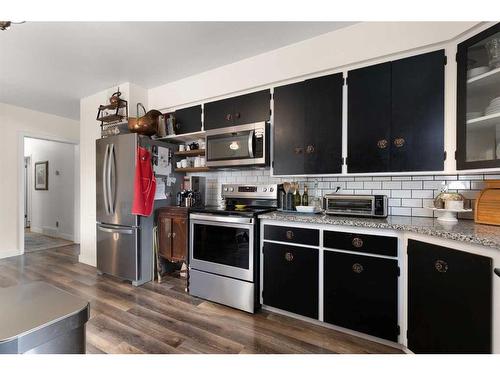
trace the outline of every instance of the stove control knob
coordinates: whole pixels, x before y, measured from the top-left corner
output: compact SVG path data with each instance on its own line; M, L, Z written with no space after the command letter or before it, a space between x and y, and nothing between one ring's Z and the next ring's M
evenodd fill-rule
M234 190L234 188L232 186L230 189L230 192L233 192Z
M264 187L263 190L263 192L267 192L267 188Z
M274 190L274 188L272 187L268 190L271 192L275 191Z

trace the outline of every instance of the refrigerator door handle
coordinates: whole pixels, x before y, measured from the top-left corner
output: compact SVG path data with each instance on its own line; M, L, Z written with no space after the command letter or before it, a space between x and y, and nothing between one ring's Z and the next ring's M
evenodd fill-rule
M115 176L116 172L116 164L115 166L116 161L114 149L114 144L111 144L109 154L108 161L107 184L108 195L109 207L110 214L115 214L115 203L114 184L112 184L112 178L113 180L117 177Z
M132 235L136 232L135 231L134 229L125 228L121 228L113 227L102 225L98 225L98 229L103 232L111 233L126 234Z
M107 182L106 175L107 177L108 162L108 158L109 144L107 144L106 147L104 155L102 171L102 178L103 184L102 182L103 195L104 203L106 214L110 214L109 204L108 199Z

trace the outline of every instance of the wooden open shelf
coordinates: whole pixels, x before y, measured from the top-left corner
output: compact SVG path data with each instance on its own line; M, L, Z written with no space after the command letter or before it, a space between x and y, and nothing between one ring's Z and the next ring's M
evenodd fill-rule
M195 149L197 150L182 151L178 151L174 152L175 157L176 156L185 157L204 156L205 154L205 149Z
M197 172L206 172L210 170L210 168L206 167L190 167L188 168L176 168L175 171L180 173Z

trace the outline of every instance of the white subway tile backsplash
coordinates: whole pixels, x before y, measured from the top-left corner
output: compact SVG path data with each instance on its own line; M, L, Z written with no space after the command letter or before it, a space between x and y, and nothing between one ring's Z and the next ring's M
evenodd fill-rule
M364 189L381 189L382 187L382 182L378 181L366 181L368 182L364 182Z
M401 189L401 182L399 181L385 181L383 182L382 183L382 188L385 189L390 189L392 190Z
M422 207L422 199L408 198L410 199L402 199L401 206L406 207Z
M412 190L412 198L433 198L433 190Z
M403 181L402 184L401 188L404 189L422 189L423 185L423 182L421 181Z
M482 179L500 179L500 174L474 175L465 175L459 176L455 175L397 176L375 176L323 177L319 176L309 177L291 177L287 178L271 177L269 169L217 171L190 175L207 176L207 204L216 204L221 192L220 185L224 183L241 183L256 184L279 183L286 181L298 181L302 190L305 184L309 187L310 195L317 194L322 195L335 192L338 185L340 189L339 194L365 194L384 195L388 196L389 214L396 215L423 217L436 217L434 212L425 208L433 205L433 200L441 191L443 181L447 183L459 179L465 188L458 191L466 197L466 205L473 204L480 191L485 185ZM473 218L471 214L459 215L464 218ZM318 191L314 189L315 182L318 182Z
M375 195L386 195L387 197L391 197L391 190L372 190L372 194Z
M413 175L412 180L417 181L433 180L434 179L433 176L423 176L417 175L419 176L414 176Z
M347 186L346 184L347 189L363 189L363 182L359 181L354 181L356 182L347 182Z
M423 188L424 189L434 190L438 190L442 188L444 185L444 181L440 180L438 181L424 181Z
M354 194L359 195L371 195L372 191L370 190L356 190L355 189Z
M388 202L389 207L397 207L401 206L401 199L397 198L390 198L389 197Z
M391 207L391 211L390 209L391 215L402 216L411 216L411 208L403 207Z
M411 198L411 190L392 190L391 193L391 197L394 198Z
M489 174L484 176L485 180L500 179L500 174Z
M484 179L484 177L481 173L480 175L459 175L459 180L480 180Z

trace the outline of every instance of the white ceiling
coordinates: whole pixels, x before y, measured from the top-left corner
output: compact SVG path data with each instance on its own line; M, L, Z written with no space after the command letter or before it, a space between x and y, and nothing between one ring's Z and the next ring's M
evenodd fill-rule
M132 82L147 88L154 87L287 45L338 29L353 24L344 22L120 22L30 22L13 26L9 31L0 31L0 102L11 104L75 119L79 119L79 99L122 82Z

